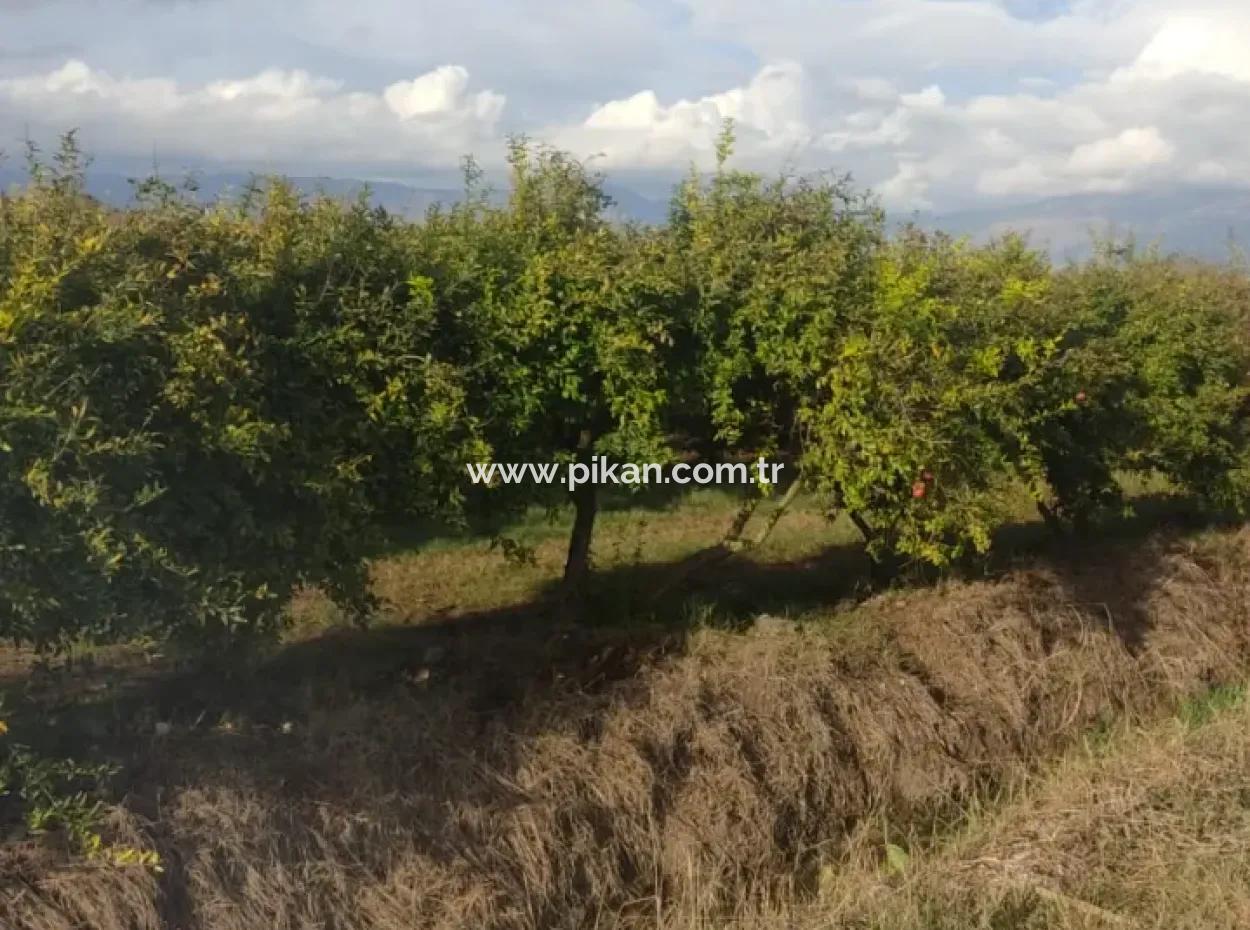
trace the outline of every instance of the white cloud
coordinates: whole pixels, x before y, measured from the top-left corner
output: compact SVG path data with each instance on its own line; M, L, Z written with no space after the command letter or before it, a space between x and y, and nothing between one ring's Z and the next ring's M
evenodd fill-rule
M940 87L935 85L926 88L920 92L903 94L899 98L900 103L904 106L916 109L940 110L946 103L946 98Z
M1115 136L1079 145L1072 152L1066 167L1071 174L1084 177L1101 177L1131 174L1137 170L1171 161L1175 153L1175 147L1154 127L1127 129Z
M861 104L830 115L818 142L833 156L846 161L895 208L925 207L936 200L946 207L965 206L988 199L1028 199L1063 194L1131 190L1139 187L1185 183L1229 183L1250 186L1250 139L1239 130L1250 118L1250 29L1236 28L1243 22L1250 26L1250 10L1207 10L1203 18L1165 19L1121 67L1092 70L1078 81L1048 89L1029 81L1030 92L972 94L956 100L934 87L910 92L859 94Z
M1220 17L1188 14L1168 19L1143 50L1131 67L1117 72L1116 79L1152 78L1164 80L1188 73L1202 73L1220 75L1242 81L1250 80L1250 42L1246 39L1250 25L1250 15L1233 13Z
M801 67L792 63L779 63L762 68L747 84L694 100L681 100L665 105L653 90L642 91L629 97L597 106L580 125L556 128L550 133L557 143L580 153L600 156L605 167L636 167L671 168L708 156L725 119L735 120L739 153L744 162L757 164L771 157L774 165L790 151L803 151L810 143L810 129L804 118L804 81Z
M468 96L469 73L463 66L446 65L412 80L394 83L385 89L383 96L390 109L403 120L451 114L464 106ZM492 125L502 112L505 102L502 96L489 91L483 91L473 96L470 101L473 114L479 119Z
M877 191L885 202L913 209L930 209L933 205L928 196L933 178L925 166L917 162L904 161L899 165L896 173L878 186Z
M524 130L611 169L667 179L693 161L707 168L722 120L738 122L737 163L764 170L849 169L894 207L950 209L996 200L1185 183L1250 183L1250 7L1245 0L774 0L541 0L501 0L448 17L445 0L357 0L348 7L325 0L224 0L193 4L116 0L129 14L109 18L90 0L52 0L13 12L10 47L86 49L37 61L0 54L0 145L11 144L25 125L51 133L79 125L92 152L148 155L152 150L284 170L315 163L327 172L373 169L378 175L451 164L468 151L497 166L505 131ZM185 55L191 38L212 39L209 53Z
M341 88L341 82L314 78L302 70L286 72L276 69L269 69L253 77L241 80L225 80L212 82L204 89L207 95L229 101L246 98L263 99L310 100L324 94L333 94ZM91 74L85 65L75 62L70 65L90 80Z
M988 169L982 174L977 183L978 192L993 196L1038 195L1046 193L1051 184L1051 179L1039 163L1026 160L1020 160L1005 167Z
M393 83L380 94L344 91L341 82L319 78L300 70L268 69L249 78L214 81L201 86L184 86L165 78L119 78L75 60L53 71L27 77L0 79L0 119L17 125L19 121L54 133L78 126L89 149L107 154L133 154L158 148L164 153L232 162L295 161L303 165L332 164L434 166L452 165L465 153L493 142L506 98L489 90L470 92L470 74L462 67L446 65L412 80Z

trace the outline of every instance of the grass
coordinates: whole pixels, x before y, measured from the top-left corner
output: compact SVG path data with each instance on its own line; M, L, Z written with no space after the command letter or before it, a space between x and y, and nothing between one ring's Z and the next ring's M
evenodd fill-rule
M506 529L534 559L509 563L485 539L447 537L394 547L374 561L378 590L391 602L371 631L343 630L334 610L314 593L296 605L296 635L227 679L179 666L149 648L79 649L72 670L3 653L15 737L52 753L109 758L124 769L104 832L110 844L159 853L167 871L85 867L30 841L0 843L0 926L13 930L686 930L694 927L996 928L1249 926L1242 915L1245 870L1216 855L1240 841L1250 780L1243 770L1246 702L1239 682L1250 679L1250 537L1244 529L1141 534L1186 514L1185 503L1143 487L1136 498L1144 515L1116 522L1098 542L1053 546L1024 498L996 560L967 567L962 576L866 594L862 550L847 525L826 521L813 500L802 500L765 546L697 581L661 624L641 624L643 596L659 577L721 535L734 509L732 497L707 491L635 510L608 510L596 546L598 602L619 624L568 630L544 617L543 602L564 557L562 516L531 514ZM796 623L746 623L766 610ZM1211 820L1200 817L1202 791L1213 791ZM1156 880L1179 901L1138 885Z
M566 509L549 512L534 509L502 529L502 534L527 551L528 559L508 559L489 539L453 535L431 536L416 549L397 544L374 561L375 590L386 605L380 618L383 623L416 624L540 603L550 595L563 569L571 513ZM599 579L600 604L611 604L611 619L623 620L652 609L642 597L665 568L715 543L723 536L740 502L727 491L700 490L647 508L605 510L597 522L594 562ZM827 521L810 497L796 505L762 547L743 559L754 566L808 565L838 552L847 553L857 576L864 572L858 534L848 520ZM342 618L323 600L310 593L298 600L293 611L297 626L313 631L342 623Z
M819 902L799 912L760 918L759 926L872 928L876 930L952 930L976 927L1016 930L1036 928L1139 928L1143 930L1230 930L1250 925L1250 761L1250 712L1241 687L1218 688L1185 704L1178 715L1144 726L1119 728L1111 741L1095 750L1082 746L1051 762L994 799L983 799L969 808L956 828L939 837L913 838L904 869L891 868L879 839L866 830L857 840L850 867L825 874Z
M734 558L726 565L677 588L671 597L654 602L649 595L670 578L675 565L721 540L742 499L724 490L698 489L686 494L637 502L615 501L598 518L593 555L597 578L587 611L591 620L618 624L685 617L692 609L687 600L733 623L763 613L798 614L827 611L830 605L861 598L874 588L861 536L844 514L830 521L813 495L800 496L763 545ZM554 593L564 565L571 509L531 510L498 529L522 555L510 558L491 538L430 527L393 530L391 541L373 561L374 587L384 605L378 623L416 625L495 613L521 616L542 612ZM1004 516L991 559L971 560L959 568L965 578L1008 570L1018 559L1053 547L1054 542L1025 490L1006 489L999 505ZM1134 512L1108 520L1100 531L1103 538L1140 537L1164 524L1192 519L1189 502L1172 494L1163 480L1132 477L1123 482ZM304 637L344 624L344 616L315 592L305 592L292 607L296 637Z
M1243 683L1216 687L1204 694L1187 700L1182 703L1178 717L1181 723L1192 729L1201 727L1225 713L1242 707L1246 700L1246 688Z

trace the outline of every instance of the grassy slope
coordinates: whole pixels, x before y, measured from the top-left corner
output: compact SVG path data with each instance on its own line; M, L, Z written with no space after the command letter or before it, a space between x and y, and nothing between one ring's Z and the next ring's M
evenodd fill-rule
M1183 705L1181 715L1143 727L1122 727L1089 740L993 800L984 799L968 809L955 828L938 837L911 838L910 851L884 867L881 836L861 836L852 867L826 873L821 903L787 918L804 926L851 926L886 930L988 927L1016 930L1028 928L1151 928L1155 930L1204 930L1250 926L1250 727L1250 711L1243 688L1221 688Z

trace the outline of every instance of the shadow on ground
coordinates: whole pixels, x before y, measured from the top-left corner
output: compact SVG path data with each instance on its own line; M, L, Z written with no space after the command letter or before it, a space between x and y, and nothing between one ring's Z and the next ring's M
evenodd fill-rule
M967 560L944 575L904 565L884 574L857 544L831 546L810 557L773 563L733 555L691 575L683 571L690 559L629 565L598 572L578 626L555 619L559 587L554 581L535 600L507 607L447 616L417 626L383 626L362 630L336 628L308 639L270 647L258 655L179 658L122 647L72 662L26 662L0 667L0 695L7 695L11 721L39 743L58 732L86 734L91 748L123 738L136 707L155 719L210 719L225 713L258 713L268 722L279 721L310 692L370 693L402 681L421 689L424 671L439 665L445 674L472 669L486 684L478 698L483 713L535 698L547 687L594 689L632 676L641 666L680 652L693 628L748 629L761 614L814 623L886 589L901 591L933 586L946 579L977 580L1000 576L1024 565L1043 566L1060 578L1073 603L1102 609L1131 648L1145 635L1142 595L1159 567L1150 555L1159 547L1137 549L1136 543L1153 533L1167 535L1235 524L1234 520L1202 513L1181 497L1161 495L1138 500L1134 514L1105 522L1094 539L1058 538L1038 521L1007 524L996 533L991 558ZM1104 559L1109 548L1141 552L1138 559Z

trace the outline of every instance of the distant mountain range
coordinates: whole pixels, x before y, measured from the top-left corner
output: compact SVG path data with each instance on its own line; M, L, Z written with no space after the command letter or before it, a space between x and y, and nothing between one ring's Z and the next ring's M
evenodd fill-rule
M292 177L291 182L306 195L321 194L337 198L354 199L367 187L374 203L394 213L411 217L420 216L433 205L454 203L462 196L461 192L449 189L415 187L400 183L383 181L373 182L326 177ZM189 176L194 181L196 198L205 203L240 194L250 183L255 175L243 172L196 172ZM106 203L120 207L132 204L134 191L133 176L117 172L89 170L86 177L86 192ZM10 189L25 183L26 175L20 167L0 164L0 189ZM172 175L168 180L178 186L184 179Z
M1096 236L1133 234L1141 245L1158 243L1163 250L1221 261L1243 248L1250 252L1250 190L1240 188L1180 187L1159 191L1055 197L1034 202L949 212L894 215L897 223L910 218L921 226L969 236L979 241L1012 229L1029 233L1034 245L1048 250L1055 259L1079 259L1089 254ZM393 181L365 181L327 177L294 177L290 179L303 193L355 199L367 186L374 203L400 215L416 219L436 204L451 205L461 200L462 191L449 188L419 187ZM648 223L662 223L668 215L668 202L610 182L605 187L613 201L612 214L616 219ZM133 201L133 186L127 174L91 170L87 177L87 191L107 203L123 207ZM207 202L238 193L247 186L253 175L241 172L205 172L195 174L198 199ZM18 166L0 163L0 190L20 185L26 177Z
M1120 240L1131 233L1140 245L1158 244L1162 250L1220 261L1250 248L1250 190L1235 188L1186 187L1160 191L1056 197L1030 203L916 217L918 224L981 240L1012 230L1026 231L1035 245L1047 249L1055 259L1080 259L1090 254L1095 236L1113 235Z
M289 177L290 181L305 195L322 195L345 199L355 199L367 188L374 203L396 214L411 218L420 217L434 205L454 205L464 196L461 190L449 188L429 188L388 181L367 181L329 177ZM663 222L668 214L668 202L646 197L630 189L608 183L605 190L613 199L612 213L617 219L649 223ZM196 199L206 203L239 194L251 183L254 175L243 172L197 172L192 174ZM86 177L86 192L106 203L120 207L133 204L134 176L118 172L89 170ZM25 171L16 165L0 163L0 191L22 186L26 179ZM183 178L170 176L171 183L181 184ZM504 192L495 192L494 199L501 200Z

